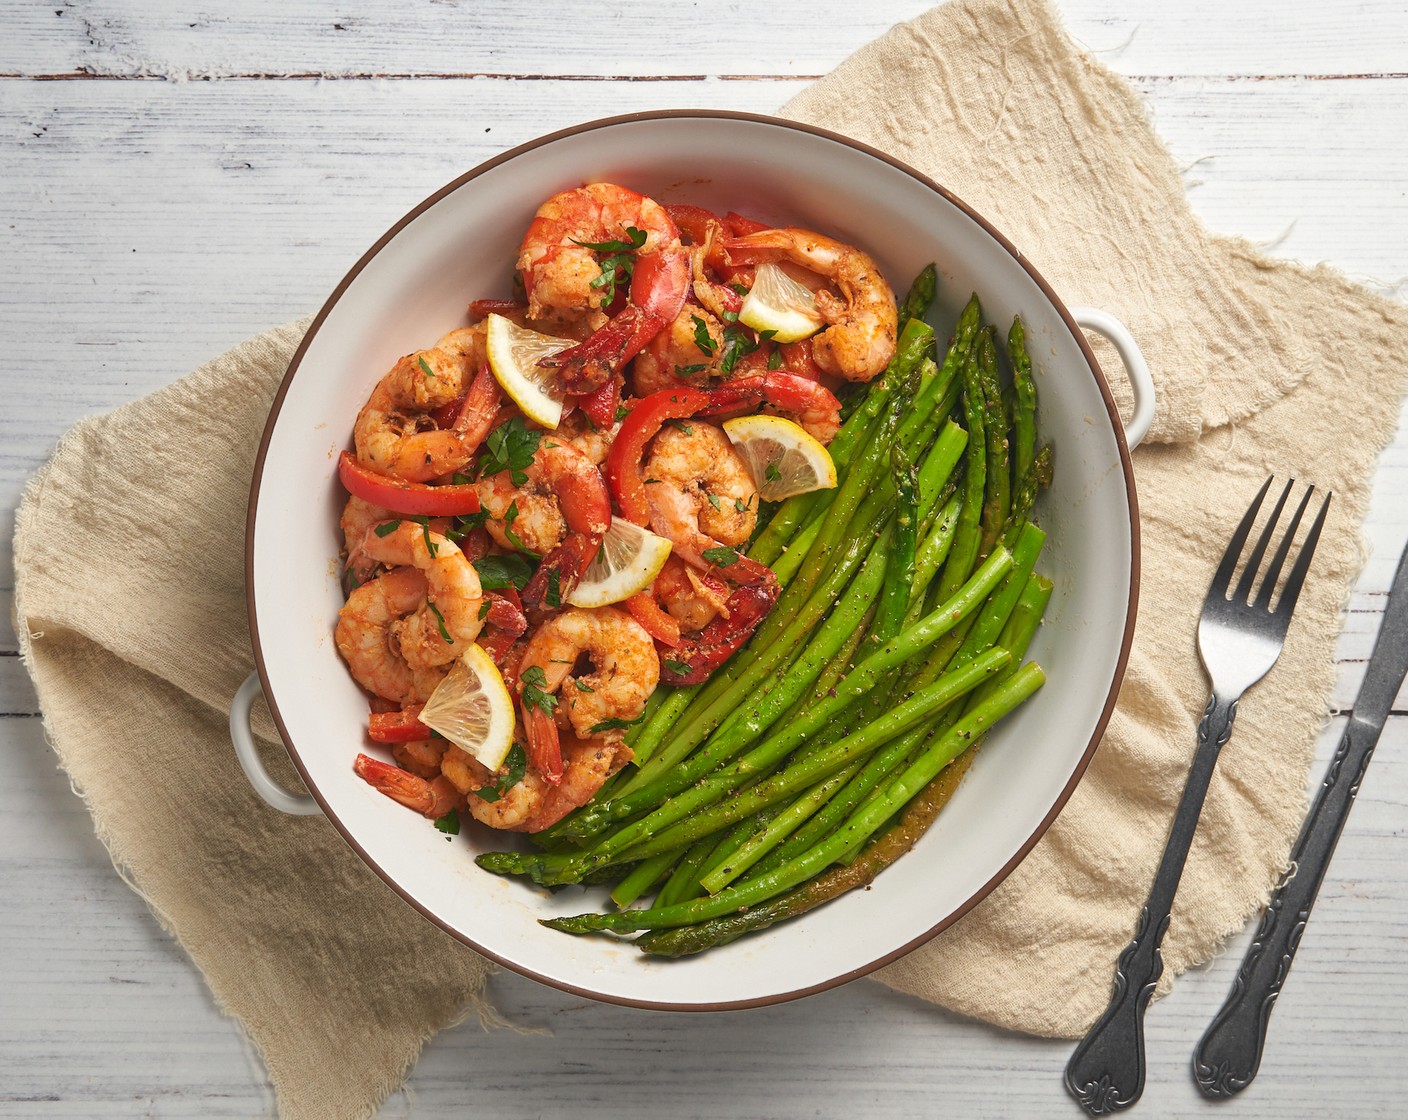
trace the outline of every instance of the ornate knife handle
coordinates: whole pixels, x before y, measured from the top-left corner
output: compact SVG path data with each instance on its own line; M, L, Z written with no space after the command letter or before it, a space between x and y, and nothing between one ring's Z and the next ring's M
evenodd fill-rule
M1264 1047L1270 1014L1288 973L1319 888L1378 739L1378 730L1351 719L1290 857L1290 867L1271 900L1226 1001L1195 1049L1193 1063L1195 1081L1204 1095L1216 1099L1228 1098L1245 1088L1256 1075Z
M1170 921L1173 901L1219 752L1230 736L1238 700L1226 700L1213 693L1198 729L1198 746L1150 895L1140 916L1135 936L1118 958L1113 995L1104 1013L1077 1047L1065 1070L1065 1086L1089 1114L1100 1115L1128 1108L1139 1099L1145 1083L1143 1015L1163 969L1160 946Z

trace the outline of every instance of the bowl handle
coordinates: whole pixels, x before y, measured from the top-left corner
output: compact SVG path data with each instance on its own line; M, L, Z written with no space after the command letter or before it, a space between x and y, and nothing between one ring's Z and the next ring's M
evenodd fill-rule
M1072 316L1082 328L1095 331L1107 339L1118 353L1125 367L1134 396L1134 409L1131 418L1124 426L1127 445L1131 450L1143 440L1154 418L1156 391L1147 363L1132 335L1122 322L1107 312L1094 308L1076 307L1069 309Z
M252 672L236 692L230 708L230 735L240 764L249 782L259 796L272 807L290 815L309 815L321 813L321 808L311 796L290 793L276 782L264 767L256 748L249 721L254 700L261 690L258 674Z

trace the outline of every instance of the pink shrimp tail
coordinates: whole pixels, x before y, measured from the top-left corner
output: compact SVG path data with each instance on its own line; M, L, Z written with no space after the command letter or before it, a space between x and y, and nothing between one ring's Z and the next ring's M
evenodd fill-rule
M558 729L550 714L542 709L523 704L524 731L527 742L526 754L529 766L551 785L557 785L561 782L564 768Z
M354 772L380 792L401 804L431 819L439 818L456 806L457 796L445 779L429 781L398 767L359 753L354 761Z

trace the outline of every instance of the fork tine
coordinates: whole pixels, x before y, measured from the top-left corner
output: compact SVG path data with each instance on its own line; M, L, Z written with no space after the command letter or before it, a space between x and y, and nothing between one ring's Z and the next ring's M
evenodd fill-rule
M1274 613L1277 619L1284 625L1288 622L1295 605L1318 542L1333 494L1328 492L1315 519L1302 545L1300 553L1292 567Z
M1293 544L1295 535L1315 488L1312 484L1305 492L1278 546L1271 563L1266 572L1256 599L1252 605L1257 608L1269 610L1272 597L1283 566Z
M1267 479L1233 534L1209 588L1209 598L1217 597L1226 598L1241 550L1253 524L1262 502L1274 478L1273 476Z
M1235 601L1245 603L1250 601L1255 578L1291 490L1294 484L1294 479L1290 479L1281 493L1273 510L1268 517L1263 530L1243 569L1243 573L1232 597Z

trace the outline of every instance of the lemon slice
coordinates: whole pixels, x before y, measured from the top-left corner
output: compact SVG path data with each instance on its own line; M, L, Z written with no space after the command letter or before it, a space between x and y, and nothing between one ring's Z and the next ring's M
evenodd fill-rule
M753 286L745 298L739 313L739 321L758 331L773 331L772 339L779 343L790 343L809 337L821 329L823 321L812 291L794 279L774 263L764 262L757 267Z
M770 415L751 415L724 421L723 428L748 468L762 499L775 502L795 495L836 487L837 477L834 464L826 448L797 424L784 418Z
M491 771L497 771L512 746L515 721L513 700L498 669L489 654L473 642L432 693L419 715L420 720L472 755Z
M605 535L600 550L567 600L570 605L585 608L598 607L620 602L645 589L658 575L671 551L671 542L631 522L613 516L609 530Z
M576 345L575 341L548 335L523 327L496 313L487 315L487 351L490 368L498 383L529 419L547 428L556 428L562 416L563 396L557 388L555 370L537 365L539 361Z

